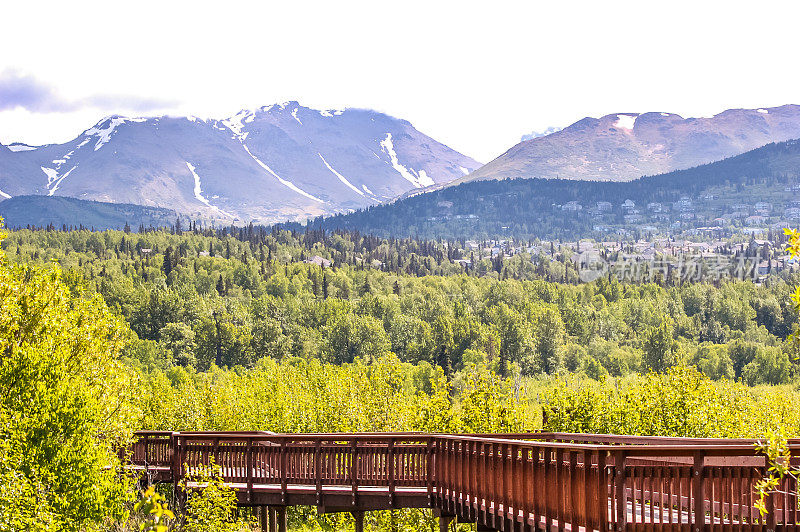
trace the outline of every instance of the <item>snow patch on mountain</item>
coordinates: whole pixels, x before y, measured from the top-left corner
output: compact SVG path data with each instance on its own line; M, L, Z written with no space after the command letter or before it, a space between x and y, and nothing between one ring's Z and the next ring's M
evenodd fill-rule
M330 117L342 115L344 111L342 110L322 110L318 112L320 113L320 115L324 117Z
M612 126L619 129L631 130L634 128L635 122L638 115L634 115L619 114L617 117L617 121Z
M334 169L325 159L320 153L317 153L327 168L344 184L356 193L363 197L364 193L362 192L341 174Z
M418 173L419 179L423 186L429 186L435 184L435 183L432 178L430 178L427 174L425 170L419 170Z
M8 199L12 198L12 196L8 194L1 190L0 191L0 196L4 197L4 198Z
M84 132L85 135L92 137L97 137L98 139L95 145L94 151L98 150L104 145L109 142L117 127L128 122L146 122L147 118L129 118L116 116L112 116L100 122L92 128ZM99 127L100 125L105 123L106 127Z
M216 206L210 204L209 200L202 195L201 181L199 175L197 174L195 166L187 161L186 164L194 179L194 195L200 202L224 215L233 219L236 217Z
M6 147L13 152L32 151L38 149L36 147L21 143L12 143Z
M58 173L56 169L40 166L41 170L44 172L48 179L46 187L49 189L52 183L58 179Z
M462 166L459 166L459 168L464 175L468 175L470 172L470 170Z
M303 124L301 120L299 119L297 115L299 108L296 108L292 110L291 114L294 119L299 123L302 125Z
M235 134L237 138L242 138L246 137L246 132L243 137L242 129L244 128L244 124L253 122L255 118L255 113L252 111L244 109L232 117L222 120L222 123Z
M381 147L385 153L389 156L392 167L405 179L413 184L417 188L421 188L432 185L435 183L423 170L421 175L415 175L414 171L409 169L400 163L394 148L391 133L387 133L385 139L380 142Z
M769 111L766 109L761 108L756 110L758 111L756 112L763 114L769 114Z
M291 182L282 178L267 165L255 156L245 144L241 144L250 157L265 170L277 179L280 183L294 191L308 198L323 204L324 201L304 191Z
M48 196L53 196L57 190L60 184L78 165L74 166L59 178L56 173L57 180L53 184L52 188L49 189Z

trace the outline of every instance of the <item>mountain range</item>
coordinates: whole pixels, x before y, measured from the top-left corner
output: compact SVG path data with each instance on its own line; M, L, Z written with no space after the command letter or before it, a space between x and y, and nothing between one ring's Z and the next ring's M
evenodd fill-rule
M710 117L684 118L677 114L661 112L609 114L600 118L587 117L561 130L524 140L473 173L452 183L492 179L537 178L553 178L609 181L627 181L647 175L653 175L689 168L730 157L770 143L800 138L800 105L785 105L780 107L753 109L731 109Z
M33 146L17 143L0 147L0 197L5 198L20 195L63 196L89 200L167 208L196 219L215 220L224 223L267 223L349 211L391 199L411 189L446 183L477 169L480 164L416 130L409 122L370 110L318 111L290 102L240 112L224 120L161 116L149 118L107 117L68 143Z
M597 118L587 117L563 129L554 128L524 136L524 140L485 166L418 131L409 122L367 109L314 110L292 101L240 112L223 120L191 117L107 117L68 143L37 146L15 143L0 147L0 201L16 196L62 197L165 209L147 220L159 220L174 212L177 216L221 224L268 223L305 220L355 211L469 182L514 179L559 179L581 181L624 181L690 168L734 156L770 143L800 138L800 106L728 110L711 117L685 118L669 112L617 113ZM127 205L119 210L90 203L70 203L69 216L57 216L57 209L67 203L46 204L26 199L5 210L22 216L22 204L46 211L47 215L71 224L82 205L94 220L108 219L118 226L121 217L134 213ZM21 220L8 218L9 225L21 225ZM143 221L133 218L130 225L137 226Z

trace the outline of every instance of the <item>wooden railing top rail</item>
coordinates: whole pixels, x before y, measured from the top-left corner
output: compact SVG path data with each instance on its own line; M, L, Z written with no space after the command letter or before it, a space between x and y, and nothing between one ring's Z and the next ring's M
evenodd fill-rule
M297 443L331 442L385 443L398 441L426 443L436 439L466 441L540 447L545 446L555 449L564 449L598 451L609 451L622 450L629 455L653 455L659 453L686 456L701 450L714 456L729 456L739 454L751 455L756 453L755 445L758 440L744 439L679 438L557 433L475 434L448 434L409 432L385 433L322 433L282 434L263 432L177 432L160 434L174 435L182 442L215 440L222 441L265 442L281 444ZM800 448L800 440L789 440L790 448Z

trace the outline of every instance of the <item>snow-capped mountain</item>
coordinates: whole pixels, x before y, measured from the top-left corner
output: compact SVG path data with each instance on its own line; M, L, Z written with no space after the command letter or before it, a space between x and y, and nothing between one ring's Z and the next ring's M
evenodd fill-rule
M707 118L684 118L676 114L660 112L611 114L598 118L585 118L557 132L523 141L467 177L456 182L490 179L529 178L555 178L593 180L627 181L646 175L652 175L688 168L734 156L770 143L800 138L800 105L786 105L767 109L732 109Z
M290 102L241 112L225 120L205 120L193 117L105 118L70 142L36 147L18 143L0 147L0 199L23 194L37 194L171 208L182 214L230 222L268 222L296 219L359 208L391 199L411 189L448 182L477 169L481 165L416 130L409 122L368 110L318 111Z

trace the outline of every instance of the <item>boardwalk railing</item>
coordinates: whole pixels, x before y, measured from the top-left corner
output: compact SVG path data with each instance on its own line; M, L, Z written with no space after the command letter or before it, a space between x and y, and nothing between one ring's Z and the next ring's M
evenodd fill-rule
M443 513L496 530L612 530L667 529L683 530L796 528L798 523L797 487L793 480L785 480L780 493L767 498L769 513L764 519L754 507L754 485L766 472L765 458L757 453L752 440L723 440L546 433L486 435L457 435L402 433L346 434L312 434L141 432L131 454L131 463L155 473L152 478L174 482L191 476L213 459L229 484L236 488L242 505L276 505L311 504L327 511L360 510L406 507L431 507ZM800 442L791 441L790 446L800 450Z

